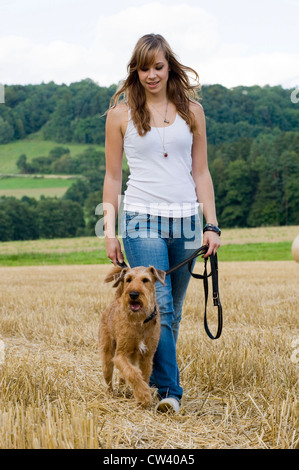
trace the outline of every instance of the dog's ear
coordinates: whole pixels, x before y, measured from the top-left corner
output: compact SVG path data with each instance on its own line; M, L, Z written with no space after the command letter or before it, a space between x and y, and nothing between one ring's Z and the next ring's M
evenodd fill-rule
M113 281L114 281L113 287L117 287L121 281L123 281L124 276L128 270L128 268L122 268L119 266L114 266L111 270L107 275L104 280L105 284L106 283Z
M165 282L166 272L162 270L154 268L153 266L149 266L149 269L152 274L154 277L154 279L160 282L164 285L165 285Z
M124 277L127 272L130 269L128 268L121 268L121 271L114 276L115 283L114 281L113 287L117 287L120 283L124 281Z
M109 272L104 279L104 282L107 283L113 281L115 279L115 275L116 275L121 272L121 267L117 266L113 266Z

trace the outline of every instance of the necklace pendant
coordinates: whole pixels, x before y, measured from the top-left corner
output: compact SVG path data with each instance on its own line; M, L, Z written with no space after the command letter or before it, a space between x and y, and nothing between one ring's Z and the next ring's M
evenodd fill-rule
M164 123L169 124L171 122L165 118L164 121Z
M168 153L166 152L163 154L166 159L168 157Z

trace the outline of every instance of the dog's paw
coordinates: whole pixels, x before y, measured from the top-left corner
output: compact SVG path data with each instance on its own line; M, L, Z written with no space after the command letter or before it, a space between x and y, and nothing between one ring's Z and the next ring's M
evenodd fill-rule
M123 387L127 386L126 381L123 376L120 375L119 378L119 387Z
M105 391L107 396L112 395L114 394L114 390L112 386L110 385L108 386L107 384Z
M142 404L141 402L140 404L145 408L149 407L152 403L152 397L150 393L146 396L143 396Z
M152 403L152 396L149 388L147 384L143 384L146 386L144 387L142 387L142 391L140 390L135 390L134 395L136 400L138 404L142 405L143 407L147 407L151 405Z

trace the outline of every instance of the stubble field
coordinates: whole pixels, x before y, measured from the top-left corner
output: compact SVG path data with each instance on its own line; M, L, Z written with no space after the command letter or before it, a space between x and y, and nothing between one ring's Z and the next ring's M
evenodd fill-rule
M299 442L299 294L298 290L299 264L292 261L223 262L219 261L220 292L224 314L224 329L220 339L212 342L203 331L203 290L201 281L192 279L187 293L178 345L178 359L184 393L183 408L180 414L174 416L158 414L153 407L145 410L136 405L130 389L117 391L112 395L107 394L102 378L97 345L97 332L100 315L113 295L112 287L102 282L110 265L6 267L0 267L0 418L0 448L13 449L43 448L48 449L88 448L109 449L227 449L231 448L252 449L295 449ZM211 329L215 326L216 315L210 303L209 314ZM202 264L198 262L197 271L202 271Z

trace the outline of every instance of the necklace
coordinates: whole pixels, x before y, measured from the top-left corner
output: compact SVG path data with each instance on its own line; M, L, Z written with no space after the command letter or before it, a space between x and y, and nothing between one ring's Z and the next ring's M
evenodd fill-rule
M168 154L165 147L165 126L162 127L163 137L161 137L159 130L159 129L157 126L153 114L152 117L154 124L156 130L161 141L162 146L163 150L163 155L166 159L168 156ZM168 101L167 101L165 114L164 119L164 123L169 124L170 121L166 119L168 107ZM150 106L153 106L156 111L161 115L163 115L152 105Z
M168 105L168 101L167 100L165 113L164 117L164 121L163 122L167 124L171 123L170 122L167 118ZM152 107L163 117L162 113L154 106L151 104Z
M165 126L162 127L163 137L161 137L159 130L159 128L157 127L154 119L153 116L152 117L154 124L156 130L161 141L162 146L163 150L163 155L166 159L168 156L168 154L165 148Z
M155 127L155 129L156 129L162 144L163 151L163 155L166 159L168 156L168 154L165 148L165 141L164 143L165 137L165 126L161 129L163 129L163 138L161 137L158 127Z

